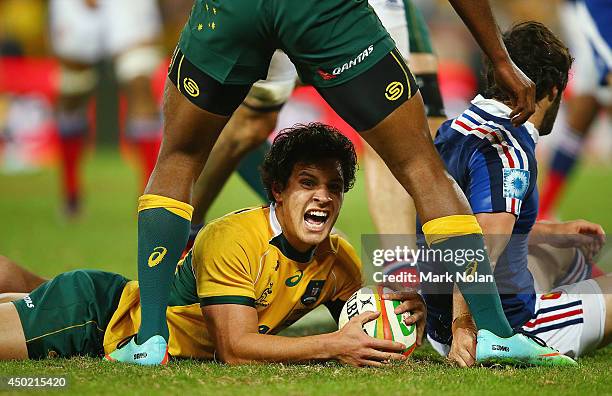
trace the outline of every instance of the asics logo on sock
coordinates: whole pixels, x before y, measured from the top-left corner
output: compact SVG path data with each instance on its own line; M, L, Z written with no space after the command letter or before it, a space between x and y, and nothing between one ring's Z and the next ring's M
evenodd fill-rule
M473 261L467 265L465 270L464 273L467 276L471 276L475 275L477 271L478 263L477 261Z
M134 354L133 359L135 360L142 359L147 357L147 353L145 352L140 352L142 353L138 353Z
M510 348L506 346L498 345L493 344L492 346L492 350L494 351L498 351L509 352L510 350Z
M152 268L156 266L161 263L165 256L168 250L164 247L156 247L151 254L148 259L148 266Z

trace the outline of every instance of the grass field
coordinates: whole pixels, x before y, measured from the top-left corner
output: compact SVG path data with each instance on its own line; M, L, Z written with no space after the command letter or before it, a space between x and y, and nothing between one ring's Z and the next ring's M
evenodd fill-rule
M189 361L176 361L163 368L131 367L105 364L98 360L82 358L49 360L41 362L0 362L0 376L67 376L69 385L62 393L79 394L240 394L256 395L399 394L405 395L462 394L555 395L564 394L599 395L612 394L612 347L581 359L578 369L513 369L509 368L461 370L447 366L428 346L416 352L408 363L383 369L354 369L335 364L306 366L268 365L241 367L227 367L218 364ZM135 174L113 152L101 151L88 161L85 171L87 198L85 215L76 222L65 222L59 210L58 189L55 172L51 170L22 175L0 175L0 254L10 257L43 276L52 276L63 271L86 267L119 272L133 279L136 275L136 225L135 206L138 190ZM580 217L599 222L608 230L612 229L612 214L610 204L612 169L588 168L579 169L576 179L562 204L560 215L567 219ZM360 235L374 232L368 215L361 173L355 188L347 197L338 225L356 245L360 245ZM233 178L209 214L214 217L231 210L253 204L257 199L237 178ZM289 328L289 334L303 334L323 331L331 326L326 312L320 311ZM605 255L602 265L610 272L612 257ZM23 394L23 391L10 391L0 388L0 392Z

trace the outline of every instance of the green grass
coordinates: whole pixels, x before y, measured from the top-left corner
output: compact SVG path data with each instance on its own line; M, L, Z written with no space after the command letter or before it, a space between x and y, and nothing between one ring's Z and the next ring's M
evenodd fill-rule
M428 347L415 353L408 363L381 369L355 369L334 364L316 365L269 365L234 367L190 361L174 361L167 367L148 368L106 364L98 360L84 358L56 359L39 362L0 362L0 377L12 375L67 376L70 384L62 393L81 394L243 394L253 395L402 394L506 394L511 395L612 394L612 377L610 371L612 347L581 359L578 369L554 368L514 369L510 368L462 370L450 367ZM119 272L133 279L136 275L136 202L138 187L135 173L113 153L102 151L89 160L84 173L88 195L84 216L76 222L67 222L61 217L55 171L50 170L20 175L0 175L0 252L42 275L51 276L70 269L87 267ZM610 204L612 169L581 168L561 205L560 214L565 219L580 217L599 222L607 229L612 229L612 216ZM360 245L360 235L374 232L368 214L362 174L354 189L347 197L338 225L356 245ZM245 189L241 181L234 176L209 215L214 216L257 202L255 196ZM318 332L331 328L328 315L322 310L290 327L289 333L294 335ZM603 266L612 271L609 262L602 262Z

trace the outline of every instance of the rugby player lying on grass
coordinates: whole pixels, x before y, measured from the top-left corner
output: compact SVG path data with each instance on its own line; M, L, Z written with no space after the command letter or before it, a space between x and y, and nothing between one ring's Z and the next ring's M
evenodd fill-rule
M309 124L283 132L276 138L263 166L262 174L272 205L246 209L227 215L208 224L197 236L193 250L177 265L167 316L170 331L169 354L178 357L220 360L232 364L255 362L290 362L334 359L356 366L380 366L391 360L403 360L403 344L370 338L362 329L362 324L376 318L378 313L365 313L355 318L341 330L330 334L293 338L274 335L319 305L326 305L336 320L344 303L362 284L360 259L347 241L330 232L339 214L344 195L355 183L356 155L352 143L337 131L321 124ZM27 295L5 295L12 303L0 303L0 359L40 359L49 356L67 357L77 355L102 356L126 344L138 330L140 315L139 284L117 274L91 270L79 270L62 274L43 284ZM419 344L423 333L424 304L418 294L405 295L400 310L413 312L407 323L418 323ZM37 281L33 275L14 266L11 270L16 286L26 288ZM156 266L166 252L160 248L148 259L148 265ZM159 352L145 350L133 359L146 364L149 355L158 356Z
M605 234L600 226L580 220L566 223L535 223L538 210L536 143L539 137L550 133L558 110L562 92L566 86L572 59L567 48L541 23L527 22L515 26L503 36L512 60L536 83L536 112L523 126L515 127L510 123L508 98L495 83L492 73L488 73L488 100L481 96L476 97L469 108L456 119L447 121L439 130L434 143L449 172L465 193L484 233L491 262L496 262L494 274L506 316L516 331L539 337L560 353L575 357L608 344L612 337L612 277L601 277L590 281L588 264L603 245ZM470 366L476 362L504 359L522 348L521 344L505 342L486 330L477 331L466 303L458 292L453 293L453 283L437 284L423 284L428 311L427 336L436 350L462 366ZM525 361L534 364L574 364L571 360L544 349L539 358ZM441 266L421 262L420 271L439 273ZM553 291L548 294L537 294L530 268L534 273L540 290Z

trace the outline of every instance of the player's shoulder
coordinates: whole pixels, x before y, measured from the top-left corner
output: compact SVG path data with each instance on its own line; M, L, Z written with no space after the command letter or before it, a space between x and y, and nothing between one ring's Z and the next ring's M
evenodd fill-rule
M269 214L269 207L263 206L250 207L231 212L210 222L205 226L196 239L196 244L198 240L215 241L221 239L228 241L232 241L244 244L256 245L268 241L270 235Z

